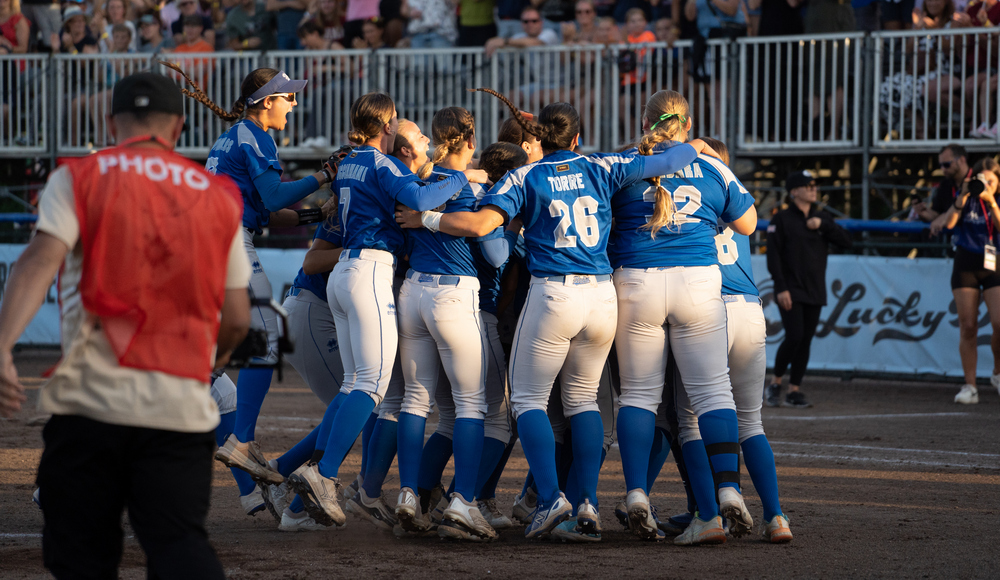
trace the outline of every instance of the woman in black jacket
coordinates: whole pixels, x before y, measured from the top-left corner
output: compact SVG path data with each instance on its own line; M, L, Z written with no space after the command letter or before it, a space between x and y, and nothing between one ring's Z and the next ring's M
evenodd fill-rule
M815 333L822 307L826 305L826 290L825 275L827 263L828 245L832 243L844 248L850 248L852 244L849 234L835 222L831 214L814 207L818 194L815 180L808 171L799 171L789 175L785 183L792 204L774 216L768 228L767 264L772 280L785 334L775 358L773 380L764 393L767 405L803 408L811 406L799 389L809 358L811 341ZM782 378L790 363L791 369L788 392L782 402L780 397Z

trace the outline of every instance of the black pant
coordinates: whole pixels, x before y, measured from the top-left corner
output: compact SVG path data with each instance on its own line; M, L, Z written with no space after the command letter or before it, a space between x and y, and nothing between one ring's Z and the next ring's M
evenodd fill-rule
M116 578L123 550L122 511L126 506L137 537L147 556L148 579L220 579L225 577L222 567L209 543L204 525L209 507L215 442L213 433L186 433L113 425L73 415L55 415L43 430L44 449L37 477L44 520L42 545L44 564L56 578Z
M822 306L793 302L791 310L779 309L785 334L784 339L776 354L774 366L774 376L779 377L783 376L790 363L791 367L790 384L800 385L805 373L810 354L811 341L815 333L818 324Z

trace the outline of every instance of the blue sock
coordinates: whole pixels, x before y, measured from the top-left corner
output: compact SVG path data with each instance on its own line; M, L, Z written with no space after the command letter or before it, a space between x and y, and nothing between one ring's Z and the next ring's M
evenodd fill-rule
M661 470L671 450L671 438L668 432L661 428L657 427L654 434L653 444L651 448L647 470L647 482L646 491L647 495L651 492L653 485Z
M685 443L682 448L683 460L686 466L689 480L700 517L704 522L719 515L714 481L708 458L703 441L699 439Z
M488 499L496 497L496 488L505 468L514 447L514 441L513 437L506 445L503 453L500 459L496 465L493 471L480 490L480 499Z
M236 418L236 412L231 412L226 414L220 415L220 423L215 431L217 443L220 447L224 444L229 435L232 433ZM239 490L241 496L249 494L256 488L256 484L245 471L235 468L230 468Z
M719 409L702 414L698 419L699 427L714 476L716 487L730 486L739 491L739 453L737 416L735 410Z
M400 488L408 487L415 491L418 489L418 483L426 422L426 417L404 412L400 412L398 426L398 465L400 477Z
M355 390L350 393L343 402L336 414L330 430L330 435L324 455L318 464L319 473L325 477L337 477L340 466L367 422L375 406L374 400L364 391Z
M296 495L293 500L290 504L288 509L292 512L298 514L303 512L305 508L300 496Z
M483 495L483 489L495 471L498 464L503 458L506 448L506 442L494 438L484 437L481 457L475 492L477 499L485 499Z
M529 489L533 490L537 495L537 488L534 481L534 477L529 465L529 470L526 475L524 484L522 489L521 496L522 498L527 493Z
M315 451L316 443L321 426L317 426L310 433L284 454L278 458L278 472L286 478L294 471L309 460Z
M369 446L378 418L378 413L373 411L368 418L362 430L361 434L362 454L360 473L363 479L367 476L367 463L369 452Z
M322 458L325 450L330 438L330 432L334 420L339 409L348 396L343 393L339 393L328 406L320 426L320 430L317 438L316 449L313 456L312 461L319 462Z
M679 440L670 438L670 449L674 456L674 460L686 492L687 500L687 511L692 514L698 511L696 500L695 500L685 460L684 460L682 448Z
M265 397L271 384L273 369L265 368L246 368L239 371L237 381L237 407L234 431L239 441L246 442L254 440L256 423Z
M538 491L539 503L542 507L547 507L559 497L558 478L555 461L556 454L554 436L547 415L543 410L535 409L522 414L517 419L519 434L524 452L534 479L534 484Z
M641 489L648 494L648 474L651 452L654 442L656 416L653 412L635 407L620 407L617 423L617 433L623 468L626 490Z
M560 490L565 490L568 482L569 476L572 470L572 447L567 447L566 443L560 443L556 442L554 452L558 486ZM568 430L563 437L569 439L571 434Z
M424 490L431 490L441 483L442 474L453 453L452 439L435 432L430 437L424 445L418 479L418 488Z
M571 419L573 434L572 444L573 450L573 464L578 477L578 482L580 489L578 502L581 503L585 500L589 500L594 507L598 506L597 490L604 440L604 427L599 411L588 411L574 415Z
M380 497L383 484L390 468L397 451L397 423L390 420L380 419L375 422L365 453L367 457L367 467L363 472L363 487L368 498Z
M748 439L741 444L747 469L763 505L764 519L769 522L774 516L782 513L780 506L777 480L773 452L765 435L761 434Z
M455 423L453 445L455 460L455 489L465 501L472 502L476 496L477 483L484 444L484 419L458 418Z

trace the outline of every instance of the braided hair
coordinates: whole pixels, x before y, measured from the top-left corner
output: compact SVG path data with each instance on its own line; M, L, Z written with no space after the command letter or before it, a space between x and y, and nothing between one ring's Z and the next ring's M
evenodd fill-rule
M158 63L179 73L194 90L191 90L181 87L181 92L210 109L219 119L232 122L243 119L249 110L263 109L263 100L247 108L246 102L254 93L277 75L279 71L274 69L266 68L257 69L248 74L241 83L240 96L234 104L231 110L227 111L210 99L201 87L177 64L158 60Z
M686 131L688 121L690 117L688 102L680 93L664 89L652 95L647 101L644 116L650 127L649 132L643 136L638 146L638 154L643 155L651 155L656 145L666 141L673 141ZM660 177L656 176L648 180L656 189L653 217L642 227L650 230L651 237L655 237L656 232L664 226L669 229L676 225L676 207L671 194L660 183Z
M388 94L377 92L371 92L360 97L351 105L350 116L352 129L348 134L348 138L351 142L361 145L380 135L383 127L391 122L395 107L392 99Z
M578 113L572 105L562 102L550 104L543 108L536 120L530 121L526 119L510 100L495 90L487 88L478 88L469 90L484 92L501 100L510 110L515 120L525 132L538 138L544 151L567 150L572 148L573 140L580 132L580 118Z
M459 152L464 144L471 138L475 136L475 121L473 115L467 110L461 107L454 106L441 109L434 116L432 122L432 136L435 147L433 154L429 157L428 161L418 169L417 174L420 179L428 179L435 165L441 163L447 155Z

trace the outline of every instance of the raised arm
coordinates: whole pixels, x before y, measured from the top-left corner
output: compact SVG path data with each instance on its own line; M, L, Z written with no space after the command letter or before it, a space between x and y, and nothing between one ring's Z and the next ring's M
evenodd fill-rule
M419 211L426 211L442 205L469 183L487 183L486 173L481 170L466 170L450 176L445 180L428 184L422 184L416 181L406 182L396 194L395 198L399 203Z
M313 174L293 182L281 182L279 173L273 169L268 169L253 180L254 185L259 193L266 209L272 213L292 205L314 192L326 181L322 173Z

